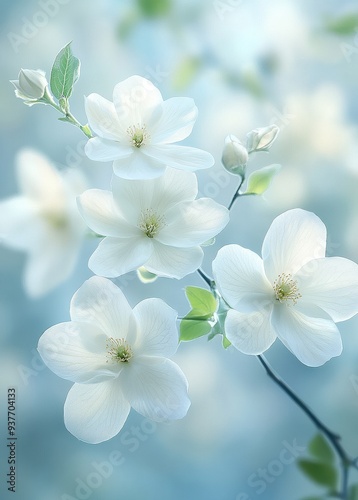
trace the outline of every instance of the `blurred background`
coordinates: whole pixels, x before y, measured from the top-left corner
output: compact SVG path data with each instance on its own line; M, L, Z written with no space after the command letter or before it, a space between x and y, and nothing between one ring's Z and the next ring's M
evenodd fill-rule
M221 245L236 242L259 253L264 235L275 216L291 208L298 207L313 211L325 222L329 233L327 253L358 260L358 113L357 86L358 64L358 8L356 2L327 0L251 0L137 0L129 1L19 0L15 2L1 2L1 132L0 199L14 195L18 190L14 167L16 154L22 147L32 147L46 154L59 168L78 168L87 176L89 185L108 189L112 165L92 162L83 155L84 137L77 128L57 121L57 111L43 106L27 107L15 97L9 79L16 79L20 68L43 69L48 76L56 53L71 40L74 54L82 60L82 71L71 101L71 110L82 123L86 122L82 96L95 92L111 100L114 85L135 73L151 79L165 97L186 96L194 98L200 113L192 134L184 143L211 151L217 162L212 169L199 173L200 194L227 205L236 189L237 179L223 171L220 160L225 135L232 133L244 140L247 132L254 128L276 123L282 130L269 155L258 153L249 164L249 171L277 162L283 167L264 196L239 199L233 209L229 226L218 236L215 246L206 247L203 268L211 275L211 263ZM35 351L39 337L49 326L69 319L69 303L73 294L91 274L86 263L98 242L86 240L75 272L68 280L43 298L33 300L26 296L22 284L25 255L0 246L0 425L1 497L34 500L112 499L129 500L254 500L297 500L324 491L308 481L293 463L282 463L282 450L287 449L286 457L303 456L315 429L302 412L268 379L255 357L244 356L232 348L222 350L220 338L181 344L175 359L188 377L192 404L186 419L169 424L151 424L133 411L119 436L96 446L80 442L64 429L62 407L71 384L46 369ZM277 341L266 355L277 371L334 431L340 434L348 452L358 456L358 318L340 325L344 347L343 355L316 369L303 366ZM183 316L189 310L183 291L186 285L204 285L194 273L181 281L162 279L144 286L133 273L114 281L122 288L132 306L146 297L162 297ZM6 428L7 388L17 387L17 495L7 493L5 473L7 469ZM121 463L111 469L103 465L117 449L122 455Z

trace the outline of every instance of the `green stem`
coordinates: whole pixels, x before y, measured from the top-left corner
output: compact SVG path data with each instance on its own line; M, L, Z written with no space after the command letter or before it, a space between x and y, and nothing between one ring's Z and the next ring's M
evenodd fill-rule
M243 183L244 183L245 178L244 175L241 179L240 183L231 201L228 206L228 210L230 210L232 207L237 198L244 195L243 193L240 193L240 188L241 188Z
M53 98L52 95L47 92L41 100L43 102L50 105L55 109L64 115L64 119L68 122L79 128L85 135L89 139L93 137L90 129L88 125L82 125L74 116L70 111L68 101L65 101L67 105L63 108L56 103Z

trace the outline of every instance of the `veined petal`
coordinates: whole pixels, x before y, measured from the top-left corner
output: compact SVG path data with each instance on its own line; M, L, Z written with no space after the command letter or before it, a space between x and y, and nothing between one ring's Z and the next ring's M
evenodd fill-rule
M175 97L164 101L158 106L149 121L148 128L150 130L151 142L155 144L171 143L183 140L190 135L198 114L198 110L194 103L193 99L184 97Z
M113 168L115 175L123 179L138 180L155 179L163 175L166 169L165 165L160 164L155 158L150 158L143 153L146 146L139 148L131 147L131 154L125 157L116 159L113 164Z
M64 419L67 430L80 440L88 443L95 444L105 441L115 436L122 428L128 416L130 409L130 405L123 396L118 380L114 380L95 384L75 384L68 393L64 408Z
M89 159L96 161L104 161L102 162L110 161L127 158L133 153L133 148L129 145L122 144L116 141L105 139L98 137L94 137L96 138L89 139L84 148L86 154Z
M74 382L85 383L94 383L118 376L120 365L117 363L111 371L106 354L106 343L107 337L96 325L89 323L68 322L55 325L47 330L40 338L38 346L38 350L44 362L56 375Z
M160 299L154 298L144 300L137 305L133 310L135 316L139 325L136 343L133 345L133 349L136 353L148 356L159 356L170 357L176 352L178 345L178 333L176 325L177 312Z
M84 192L81 196L77 198L79 210L87 225L94 231L100 235L125 238L138 235L140 231L137 227L134 227L124 220L113 200L113 194L109 191L96 189L92 189Z
M174 168L191 171L192 172L201 169L209 168L214 165L214 159L210 153L196 148L185 146L170 144L164 144L160 145L149 145L142 148L144 154L150 158L155 159L158 163Z
M135 126L141 126L146 125L154 109L161 104L163 100L160 91L148 80L140 76L134 75L119 83L115 87L113 93L113 100L118 118L124 127Z
M193 272L200 267L203 259L203 252L200 247L184 248L180 248L164 245L153 238L153 253L147 261L143 263L146 269L151 272L160 276L175 278L180 279Z
M145 263L152 253L153 249L151 240L143 235L125 238L113 238L109 237L102 240L95 251L90 258L88 263L89 267L95 274L111 278L120 276L126 273L136 269Z
M321 258L325 256L326 242L326 228L322 221L313 213L300 209L292 209L278 216L271 225L265 237L262 248L262 255L266 274L271 283L282 273L290 274L294 274L305 264L313 259Z
M291 352L304 364L314 367L322 365L333 357L341 355L342 350L342 343L340 334L336 326L333 321L322 318L309 317L297 311L292 307L281 304L277 304L274 308L271 316L272 326L280 339Z
M212 265L214 277L219 290L226 302L233 308L243 312L248 312L255 311L265 306L274 300L274 292L264 273L263 263L260 257L253 252L238 245L227 245L220 249Z
M358 265L350 260L339 257L333 257L329 258L316 259L309 262L303 266L295 276L297 280L299 290L302 296L299 302L304 302L311 303L321 308L330 315L333 321L337 322L346 320L358 313Z
M133 408L142 415L155 421L160 422L183 418L187 413L190 403L187 393L187 381L183 373L175 363L165 358L148 356L140 356L129 363L125 370L121 371L120 380L123 393Z
M271 308L267 308L248 313L242 313L232 309L228 311L225 323L225 335L234 347L245 354L254 355L261 354L271 346L277 337L270 324Z
M94 325L108 337L126 339L129 331L136 332L136 322L132 310L127 301L122 291L109 280L95 276L85 282L74 295L71 301L70 312L72 321L85 323Z
M85 98L85 110L90 127L99 137L110 140L118 141L124 136L126 132L123 128L119 120L115 110L114 104L108 100L97 94L93 93L86 97Z
M229 211L223 206L208 198L203 198L197 200L179 203L166 212L165 216L166 224L156 235L156 239L164 244L180 247L190 247L202 244L206 241L215 236L226 226L229 221Z

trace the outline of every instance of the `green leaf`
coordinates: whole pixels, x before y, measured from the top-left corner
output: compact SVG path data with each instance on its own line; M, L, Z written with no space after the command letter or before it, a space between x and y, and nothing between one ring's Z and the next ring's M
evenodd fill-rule
M143 266L137 269L137 275L139 279L141 282L146 284L154 282L159 277L155 274L150 272Z
M281 169L281 165L277 164L272 164L255 171L249 176L247 189L245 194L254 194L259 195L264 193L268 188L271 182L274 177L279 171Z
M326 486L332 490L335 490L337 486L338 476L337 470L330 464L313 461L305 459L302 459L297 462L298 466L305 475L310 479L318 484L322 486Z
M358 500L358 484L354 484L356 485L351 485L350 489L349 490L349 494L348 499L351 500Z
M74 84L75 84L79 77L80 71L80 61L72 53L70 41L58 54L54 62L51 72L50 84L52 92L57 99L65 98L67 99L71 96Z
M179 63L174 72L172 79L172 84L175 89L180 90L185 88L193 81L202 65L201 59L190 57L184 59Z
M217 301L211 292L207 290L203 289L199 287L188 286L185 291L186 295L191 306L196 311L200 312L200 316L206 316L211 317L215 312L217 308Z
M317 459L321 462L328 464L335 464L335 456L333 451L327 441L321 433L318 433L311 441L309 444L308 449L311 455Z
M224 348L227 349L231 344L231 342L229 341L225 335L223 335L222 343Z
M169 13L171 9L171 0L137 0L138 5L142 12L145 17L158 17L163 16Z
M188 318L189 314L180 322L180 341L190 341L210 333L211 329L211 326L209 322L205 320L196 320Z
M358 24L358 12L354 12L335 18L327 20L325 24L325 29L329 32L333 33L337 35L351 35L355 34Z

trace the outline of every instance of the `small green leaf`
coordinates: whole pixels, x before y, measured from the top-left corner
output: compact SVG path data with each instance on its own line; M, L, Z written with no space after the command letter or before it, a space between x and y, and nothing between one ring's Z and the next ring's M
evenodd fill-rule
M143 266L137 269L137 275L139 279L141 282L146 284L154 282L159 277L155 274L150 272Z
M185 317L180 324L180 341L190 341L210 333L211 329L211 326L208 321L202 320L196 320Z
M264 193L268 188L271 182L274 177L279 171L281 169L281 165L277 164L272 164L255 171L249 176L247 189L245 194L254 194L259 195Z
M187 286L185 292L192 309L199 311L201 316L209 315L210 318L213 315L217 308L217 301L210 291L203 289L199 287Z
M333 33L337 35L351 35L355 34L358 24L358 12L348 14L335 18L327 20L325 24L325 29L329 32Z
M358 484L354 484L356 485L352 485L349 490L349 494L348 499L351 500L358 500Z
M224 348L227 349L231 344L231 342L229 341L225 335L223 335L222 343Z
M145 17L156 17L163 16L169 13L171 9L171 0L137 0L140 8L142 12Z
M311 441L309 444L308 449L311 455L317 459L321 462L334 465L335 461L335 456L333 451L327 441L322 434L318 433Z
M52 92L57 99L65 98L67 99L71 96L73 87L79 77L80 71L80 61L72 53L70 41L58 54L54 62L51 72L50 84Z
M313 461L305 459L302 459L297 462L298 466L305 475L313 481L320 485L325 486L331 489L331 490L335 490L337 486L338 476L337 470L330 464Z

